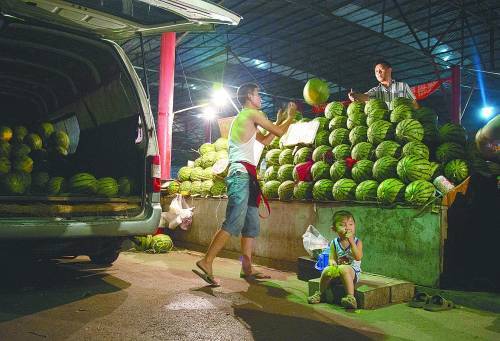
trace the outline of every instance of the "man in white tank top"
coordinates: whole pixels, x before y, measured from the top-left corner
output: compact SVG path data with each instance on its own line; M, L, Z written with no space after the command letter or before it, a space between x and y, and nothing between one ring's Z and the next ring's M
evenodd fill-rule
M203 259L196 262L197 269L192 270L211 285L218 286L218 282L214 279L212 265L215 258L231 236L241 236L242 266L240 277L250 279L270 278L261 273L255 272L252 268L252 251L260 229L256 193L255 169L259 160L254 160L254 148L257 141L265 145L270 144L275 135L280 137L286 133L296 114L296 105L290 101L285 112L278 112L278 119L276 123L269 121L261 110L261 101L258 86L250 83L240 86L237 93L238 99L243 108L233 121L229 134L229 158L230 166L226 180L228 196L228 203L226 211L226 218L221 227L216 233ZM257 130L259 126L270 132L265 135Z

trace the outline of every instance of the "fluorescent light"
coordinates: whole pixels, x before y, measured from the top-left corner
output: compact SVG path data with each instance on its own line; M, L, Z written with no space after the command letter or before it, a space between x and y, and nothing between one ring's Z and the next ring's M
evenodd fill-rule
M490 106L486 106L481 109L481 115L484 119L488 119L489 118L493 115L494 111L494 108Z
M221 89L214 90L212 94L212 101L215 105L220 106L224 106L228 101L229 96L227 92L224 88L219 88Z
M216 118L216 112L214 108L209 106L207 106L203 108L203 114L201 115L204 119L209 120L214 120L212 119Z

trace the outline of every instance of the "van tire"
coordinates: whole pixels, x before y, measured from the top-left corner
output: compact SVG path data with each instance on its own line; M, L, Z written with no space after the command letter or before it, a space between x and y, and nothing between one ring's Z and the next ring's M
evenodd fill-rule
M89 255L91 262L97 265L106 265L110 266L115 261L116 261L120 253L119 249L115 250L107 250L101 253L97 254Z

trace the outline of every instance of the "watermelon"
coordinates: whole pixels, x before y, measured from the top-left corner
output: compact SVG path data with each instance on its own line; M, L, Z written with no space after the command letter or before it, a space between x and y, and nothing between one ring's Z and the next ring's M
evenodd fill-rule
M278 137L274 137L272 141L271 142L268 147L271 149L279 149L280 147L280 138Z
M225 194L227 190L225 181L219 179L215 179L213 185L210 190L210 194L215 197L217 197L221 196Z
M292 153L292 149L285 149L281 151L278 161L279 163L279 165L292 164L294 158Z
M267 168L264 175L264 179L267 183L267 181L276 180L278 179L278 166L269 166L271 167L267 167Z
M31 151L31 149L28 145L24 144L13 144L11 150L11 157L13 158L17 158L28 155Z
M379 185L378 181L372 180L365 180L357 185L355 193L355 199L361 201L373 201L377 200L377 189Z
M302 163L308 161L312 159L313 150L309 147L303 147L299 149L298 149L295 154L293 159L293 163L296 164Z
M206 180L202 181L201 188L201 192L200 194L205 197L209 196L211 192L211 189L214 184L213 180L209 179L211 180Z
M65 178L61 177L54 177L50 178L46 185L45 190L48 195L57 195L62 193L66 191L66 186L67 186Z
M488 167L488 164L483 158L476 156L469 159L469 166L471 173L479 173L485 175L489 175L490 171Z
M119 192L119 196L127 196L135 192L135 184L132 178L125 176L119 178L117 182L118 182L119 189L118 194Z
M41 136L44 141L48 141L49 137L54 133L55 129L52 123L48 122L44 122L40 124L39 124L36 130L37 133Z
M489 170L489 174L490 173L495 176L499 176L500 174L500 164L490 161L486 161Z
M350 131L349 135L349 139L352 145L355 145L360 142L366 142L367 140L367 132L368 128L364 126L356 126Z
M377 199L381 202L387 204L393 203L397 201L401 201L404 197L405 187L404 183L400 180L396 178L390 178L381 182L377 189Z
M97 192L96 194L100 196L111 197L116 197L119 191L119 187L118 183L114 178L110 177L104 177L97 180Z
M180 182L173 180L174 181L170 181L167 188L167 194L171 195L179 193L180 189Z
M181 182L186 181L188 181L190 178L191 172L194 169L186 166L181 168L180 168L178 172L178 178Z
M324 117L317 117L313 119L313 121L317 121L321 123L320 124L319 126L318 131L327 130L328 130L328 128L330 120L328 118Z
M360 160L366 159L373 160L375 155L374 154L374 149L372 144L368 142L361 142L357 144L352 148L351 157L354 159L359 161Z
M69 183L69 188L72 193L83 194L93 194L97 193L98 187L98 182L96 178L92 174L88 173L77 173L70 178Z
M9 157L11 152L11 146L8 142L0 140L0 157Z
M229 158L228 151L224 149L221 150L217 151L216 152L216 159L217 161L221 159L227 159Z
M309 118L303 118L299 121L303 123L304 122L309 122L312 120Z
M438 116L435 111L429 108L425 107L421 107L418 109L414 110L413 114L413 118L417 120L424 125L432 125L436 126L438 121Z
M203 178L203 168L199 167L194 167L191 172L190 175L190 180L193 181L201 181Z
M369 126L375 122L381 120L387 120L389 117L389 111L385 109L374 109L376 110L372 110L368 115L367 120L367 125Z
M336 160L346 160L344 159L351 155L351 148L349 145L345 144L340 144L333 148L333 153Z
M342 178L349 177L351 173L351 169L347 166L347 164L345 160L339 160L335 162L332 165L329 170L330 179L334 181L338 181Z
M201 167L203 168L207 168L213 166L217 160L217 153L214 151L207 151L209 152L205 152L201 157Z
M50 147L49 149L49 153L55 157L66 156L68 155L68 151L62 147L61 146L58 146L54 147Z
M443 175L443 169L441 164L436 162L430 162L432 175L431 174L431 179L433 179L440 175Z
M329 143L329 136L330 134L328 130L321 130L323 131L318 131L316 135L314 145L317 147L323 145L328 145Z
M213 145L214 145L215 151L226 150L228 150L228 142L227 138L226 138L221 137L217 139Z
M200 146L199 151L200 155L202 155L202 156L209 152L215 152L215 146L210 143L205 143Z
M328 179L322 179L314 183L313 190L313 199L318 201L331 200L333 199L332 190L334 184L332 180Z
M451 142L447 142L438 146L435 153L436 160L442 163L445 163L451 160L456 159L465 159L465 154L464 149L461 145Z
M331 131L338 128L347 128L347 117L345 116L336 116L330 121L328 129Z
M416 180L428 180L431 178L433 169L432 168L430 162L426 159L413 155L403 157L398 163L397 168L397 174L405 183L409 183Z
M312 154L312 160L315 162L321 161L325 161L325 154L331 152L332 150L333 149L329 146L325 145L321 145L314 149L313 153Z
M377 145L383 141L392 139L393 133L393 127L391 123L387 121L383 120L379 120L372 123L369 127L367 131L367 135L368 141L374 145Z
M373 161L365 159L364 159L355 163L351 171L352 179L357 183L359 183L372 178L372 171L374 163Z
M49 174L46 172L37 172L32 174L32 185L34 189L38 192L44 192L46 188L48 181L49 183L50 178Z
M202 189L202 181L200 180L196 180L191 182L190 195L193 196L197 196L201 195Z
M330 145L335 147L336 146L341 144L345 144L349 142L349 130L345 128L337 128L332 131L329 135L328 142L329 140Z
M398 123L403 120L407 119L411 119L413 115L413 110L411 106L403 105L399 105L392 110L390 114L390 122L394 123Z
M439 132L437 127L435 124L423 123L424 135L423 142L427 145L433 145L437 143L439 139Z
M348 116L347 122L346 124L348 129L353 129L354 127L361 126L366 126L367 118L367 116L362 112L354 112L352 115Z
M0 157L0 175L3 175L9 173L11 169L11 161L6 157Z
M416 120L412 119L405 119L397 124L396 129L396 138L401 142L409 142L413 141L422 142L424 135L424 130L422 124Z
M374 111L377 110L387 110L388 108L386 103L382 100L377 98L374 98L369 100L365 103L364 112L368 115Z
M191 191L192 182L190 181L183 181L182 183L181 181L180 190L179 188L180 194L185 195L190 195Z
M317 181L321 179L325 179L329 178L329 172L330 166L327 162L323 161L317 161L319 162L315 162L311 168L311 174L314 181Z
M63 131L55 131L50 137L50 141L51 145L57 147L61 147L66 150L68 150L70 145L70 141L69 137L67 133ZM35 148L35 149L39 149L40 148Z
M30 157L26 156L22 156L15 158L12 163L12 169L20 172L31 173L33 169L33 161Z
M430 199L434 197L436 190L433 184L427 181L423 180L416 180L407 185L404 196L406 202L417 205L423 205L427 203Z
M401 148L400 144L394 141L388 140L380 143L377 147L375 152L376 154L377 159L379 159L385 156L390 156L395 158L399 158L401 152Z
M152 235L149 235L145 236L134 236L132 240L134 244L134 249L137 251L143 251L150 250L153 236Z
M201 180L212 180L214 176L212 167L207 167L209 168L203 169L201 176Z
M265 197L271 199L278 199L279 195L278 190L281 183L279 181L273 180L265 183L262 189L262 192Z
M13 130L13 140L18 143L22 143L27 135L28 135L28 131L26 127L24 126L15 126Z
M173 242L169 235L162 234L158 234L153 236L152 235L151 244L151 250L155 253L165 253L171 251L173 248Z
M343 115L344 113L344 107L342 103L340 102L333 101L333 102L328 103L326 107L325 108L324 115L326 118L331 119L335 117L339 117Z
M280 200L284 201L293 199L294 190L295 184L293 181L288 180L283 182L282 182L278 188L278 194L279 200Z
M334 199L339 201L346 200L352 200L355 198L356 184L354 180L346 178L342 178L337 181L333 186L332 190L332 194Z
M373 176L377 181L381 182L384 180L391 178L395 178L397 175L397 168L398 160L393 157L389 156L384 156L377 160L374 164L372 170Z
M293 191L293 195L295 199L300 200L310 200L314 197L312 196L314 183L313 182L299 181L295 186Z
M294 166L293 175L293 180L297 182L297 181L301 181L299 178L298 168L304 166L305 164L306 163L302 163ZM312 168L311 166L308 173L304 175L302 175L306 177L303 179L301 180L306 180L308 181L312 180L311 169Z
M24 173L16 171L6 174L3 178L3 184L7 193L13 195L21 195L26 193L28 189L29 184Z
M271 149L266 153L265 158L267 166L271 166L274 165L278 166L279 164L279 158L281 151L280 149Z
M466 132L464 128L460 125L451 123L447 123L439 128L439 139L440 143L451 142L459 144L464 146L466 143Z
M6 126L0 126L0 141L8 142L12 139L13 135L13 132L11 128Z
M461 159L454 159L447 163L444 167L444 173L445 177L451 181L456 185L457 185L464 181L469 175L469 169L468 165L466 161Z
M300 122L303 118L303 116L301 112L297 111L294 118L294 122Z
M197 157L199 158L195 159L194 163L194 167L202 167L202 157Z
M350 103L347 109L347 114L348 116L352 116L357 114L359 113L363 113L364 115L364 109L365 103L363 102L359 102L355 101Z
M303 92L304 99L306 103L312 106L317 105L324 104L328 99L330 94L329 89L328 83L318 78L313 78L307 81L304 87Z
M281 182L283 182L287 180L293 180L293 175L294 165L288 164L287 165L283 165L279 167L278 172L278 180Z
M405 156L414 155L428 160L429 158L429 150L427 146L424 143L420 142L413 141L406 144L405 144L402 150L402 155Z
M402 97L397 97L392 100L390 104L390 108L392 111L392 109L397 107L400 105L404 105L412 107L413 105L413 100L408 98Z

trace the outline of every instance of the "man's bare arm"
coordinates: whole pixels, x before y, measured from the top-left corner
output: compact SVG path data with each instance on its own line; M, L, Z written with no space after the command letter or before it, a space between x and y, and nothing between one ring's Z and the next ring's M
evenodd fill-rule
M296 108L295 104L291 103L287 109L287 118L284 122L279 125L274 124L266 118L262 112L255 110L252 114L252 118L255 124L260 126L268 131L272 134L279 137L283 136L287 132L288 128L293 121L296 113Z

